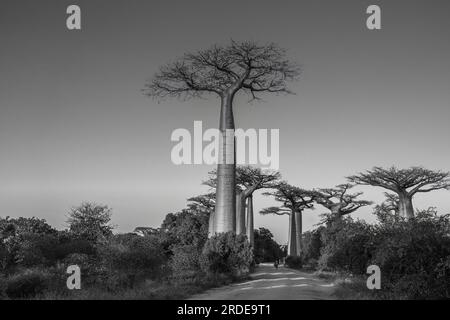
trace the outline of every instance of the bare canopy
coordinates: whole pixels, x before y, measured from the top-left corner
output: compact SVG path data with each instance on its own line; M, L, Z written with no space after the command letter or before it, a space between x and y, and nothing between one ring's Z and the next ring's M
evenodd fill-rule
M417 193L422 193L442 189L450 189L450 180L448 172L436 171L426 169L422 167L413 167L406 169L400 169L393 167L386 169L380 167L376 167L363 173L348 177L349 181L362 185L368 185L381 187L394 192L399 196L399 210L400 216L408 218L414 217L414 211L412 201L412 197Z
M352 194L348 192L354 186L350 184L342 184L332 188L325 188L317 190L317 194L316 202L331 211L331 220L339 219L344 216L354 212L360 208L366 206L371 205L372 202L364 200L357 200L362 194L362 192L358 192Z
M159 71L146 85L144 91L146 95L153 97L177 97L186 98L199 97L209 93L217 94L221 97L242 90L256 99L259 92L283 92L290 93L286 85L288 80L296 80L300 73L300 68L286 59L285 51L273 43L265 45L260 45L254 42L237 42L233 41L227 46L216 45L208 49L186 54L181 58L174 62L161 67Z
M299 188L291 185L285 182L281 182L276 187L275 191L263 193L266 195L274 196L275 200L283 204L278 207L271 207L263 209L260 213L264 215L268 214L285 215L289 215L289 225L288 248L288 254L292 256L300 256L302 251L302 214L305 209L311 209L314 207L313 203L317 196L316 192Z

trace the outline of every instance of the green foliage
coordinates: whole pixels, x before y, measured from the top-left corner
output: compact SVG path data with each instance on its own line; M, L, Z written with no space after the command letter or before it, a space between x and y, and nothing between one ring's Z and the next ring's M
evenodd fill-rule
M50 280L51 277L48 272L43 271L39 269L28 269L10 277L6 283L6 288L5 292L9 298L28 298L36 296L43 293L49 286L51 281Z
M175 248L172 255L170 262L170 266L172 277L178 279L188 279L195 278L199 273L202 269L202 251L193 245L183 245Z
M364 276L368 265L374 264L380 267L382 274L382 289L376 292L377 298L390 299L429 299L450 298L450 215L438 216L434 209L418 212L416 217L407 220L399 218L395 219L380 219L380 224L373 226L360 221L354 221L348 218L330 223L320 231L322 244L319 265L321 269L346 272Z
M45 220L34 218L22 218L12 219L8 218L0 218L0 269L6 272L18 266L23 266L27 267L41 265L46 265L53 262L54 258L52 254L52 249L57 245L57 236L58 232L45 222Z
M324 228L323 226L322 226L314 230L305 232L304 231L303 236L302 256L306 262L311 259L318 260L320 257L320 250L323 244L321 238L321 234Z
M151 278L155 278L161 275L165 261L162 248L157 238L153 236L149 236L143 237L132 234L122 234L111 237L107 243L99 247L99 257L103 266L112 272L116 272L127 276L132 284L137 279L145 277Z
M303 261L302 257L298 256L287 256L285 260L286 265L290 268L297 269L301 269L303 265Z
M253 260L253 254L249 243L244 235L237 235L232 232L228 232L226 233L216 234L207 241L204 247L202 254L205 262L203 266L204 270L208 273L216 274L221 273L233 276L240 276L247 273Z
M416 217L407 221L400 221L396 224L379 225L377 232L377 240L376 249L372 262L380 267L382 271L385 287L381 294L403 298L423 299L444 298L450 298L450 216L438 216L429 211L419 212Z
M321 249L321 256L319 260L319 268L327 270L327 269L350 272L356 274L361 274L365 273L371 259L374 248L374 231L372 226L362 221L353 221L349 216L347 218L336 220L328 225L321 233L321 241L324 245Z
M182 211L174 214L170 213L166 216L161 226L161 240L169 255L172 254L172 249L173 249L179 246L192 245L198 248L202 248L208 237L208 214L202 211L182 210Z
M93 243L104 243L112 234L113 227L110 223L111 217L111 209L106 206L103 206L92 203L84 202L78 207L71 209L67 222L69 226L69 230L76 238L88 240Z
M268 229L264 228L260 228L254 231L254 255L256 263L263 262L272 262L282 257L283 253L280 248L280 247L273 238L273 234Z

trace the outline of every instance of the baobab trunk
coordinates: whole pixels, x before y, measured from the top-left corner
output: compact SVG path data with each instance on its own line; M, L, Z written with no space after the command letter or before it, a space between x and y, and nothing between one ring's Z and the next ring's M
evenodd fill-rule
M412 196L409 195L405 193L399 193L399 215L404 218L409 219L414 217L414 210L412 202Z
M247 219L246 234L250 244L253 248L254 244L254 225L253 206L253 197L251 194L247 199Z
M246 230L245 223L245 192L240 192L236 197L236 234L245 234Z
M211 212L209 216L208 227L208 237L210 237L214 235L214 212Z
M225 95L221 98L221 108L219 129L221 133L221 138L219 144L219 162L217 168L217 178L216 201L214 221L214 233L219 233L235 231L236 219L236 203L235 180L235 174L236 167L234 159L235 154L234 133L234 120L232 106L233 94Z
M296 240L296 255L299 256L301 255L302 247L302 212L300 211L296 211L295 214L295 220Z
M289 216L289 230L288 249L288 255L291 256L295 256L297 255L296 244L296 229L295 214L293 211Z

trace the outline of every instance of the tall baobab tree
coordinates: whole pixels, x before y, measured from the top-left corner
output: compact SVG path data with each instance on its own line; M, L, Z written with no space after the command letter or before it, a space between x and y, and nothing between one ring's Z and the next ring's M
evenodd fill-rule
M409 219L414 217L414 210L412 200L413 196L417 193L431 192L431 191L450 188L450 178L448 172L436 171L430 170L420 167L413 167L406 169L399 169L393 166L387 169L379 167L375 167L371 170L348 177L348 180L354 183L362 185L368 185L380 187L387 189L397 194L399 198L399 212L400 216Z
M289 215L289 226L288 249L288 255L293 256L300 256L302 251L302 214L305 209L312 209L314 201L317 196L316 192L303 189L290 185L283 181L282 183L278 184L275 191L263 193L266 195L274 196L276 201L283 203L283 205L278 207L271 207L263 209L260 213L263 214Z
M219 127L221 134L217 171L218 175L214 224L214 233L233 231L235 227L236 201L234 156L235 152L234 136L229 140L230 132L234 133L235 126L233 112L233 102L236 95L240 92L246 93L253 99L258 99L261 93L290 93L287 87L287 82L298 78L301 70L296 65L287 60L285 51L274 44L260 45L253 42L238 42L232 41L228 46L216 46L194 53L188 53L175 62L162 67L146 85L144 92L148 96L160 98L173 97L188 99L213 95L219 98L221 103Z
M254 219L253 214L253 193L257 190L265 188L272 188L277 185L277 181L282 176L277 172L250 166L237 166L236 171L236 188L237 192L236 201L236 234L246 234L251 245L253 245L254 241L254 230L253 223ZM216 188L218 178L216 169L209 173L210 178L203 183L213 188ZM247 199L247 220L245 213L246 201Z
M372 202L364 200L356 200L363 192L359 192L352 194L347 192L354 186L351 184L342 184L332 188L325 188L317 190L317 198L314 200L319 204L330 210L331 216L331 221L333 221L341 218L345 215L352 213L362 207L367 206L372 204Z

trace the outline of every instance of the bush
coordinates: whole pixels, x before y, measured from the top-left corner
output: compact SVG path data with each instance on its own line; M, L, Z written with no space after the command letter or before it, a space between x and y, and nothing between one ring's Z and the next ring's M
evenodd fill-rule
M47 272L37 269L28 269L24 271L16 274L7 279L5 292L9 298L29 298L41 294L49 287L50 283L50 276Z
M202 257L201 253L196 246L192 245L185 245L173 249L173 255L170 261L170 267L173 278L180 279L184 279L193 278L197 276L201 270L202 266Z
M255 230L254 235L254 254L255 264L263 262L272 262L282 257L283 253L280 248L278 244L273 238L273 234L268 229L264 228L259 228L259 230Z
M320 258L321 253L320 251L323 245L321 238L321 234L325 228L323 226L314 230L305 232L303 235L303 239L302 256L305 262L311 259L316 260Z
M252 251L249 243L245 235L237 235L233 232L228 232L226 233L218 234L210 238L206 243L203 250L202 255L203 262L202 267L208 273L216 274L220 273L236 277L238 277L249 272L253 257Z
M285 261L285 264L290 268L297 269L301 269L303 264L302 258L298 256L288 256Z
M324 244L321 249L321 255L319 261L319 269L326 270L342 271L357 274L365 274L374 251L374 235L375 237L374 227L362 221L354 221L350 218L346 218L329 224L321 233L321 242Z
M132 284L136 279L146 277L154 279L162 273L165 260L162 249L157 238L150 236L143 237L132 234L114 235L106 244L99 247L99 253L101 261L105 268L111 271L120 273L128 277Z
M377 247L372 262L381 268L385 285L382 294L392 295L396 297L417 299L450 298L450 221L448 216L439 217L427 214L421 214L408 221L401 221L395 224L379 225L377 236Z

